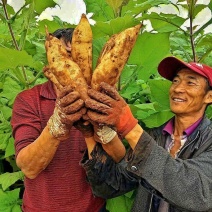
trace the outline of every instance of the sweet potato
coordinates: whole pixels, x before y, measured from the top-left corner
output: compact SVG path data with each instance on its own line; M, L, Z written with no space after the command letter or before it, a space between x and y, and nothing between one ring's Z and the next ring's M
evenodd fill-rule
M73 61L77 63L79 66L86 80L88 85L90 85L91 81L92 73L92 32L91 27L87 18L85 14L82 14L80 21L76 28L74 30L71 43L71 55L73 59Z
M60 83L63 86L68 86L72 85L74 90L77 90L80 94L82 99L85 100L87 97L87 90L88 86L84 77L78 65L78 64L71 60L71 58L68 54L65 48L61 42L60 40L48 33L48 31L46 28L46 39L45 46L47 55L48 65L48 69L46 69L46 73L50 80L56 80L55 84L59 86Z
M141 26L141 24L140 24L133 27L129 28L119 33L114 35L106 42L100 55L97 62L97 65L92 76L91 85L93 89L99 90L99 85L101 82L105 82L113 86L114 85L116 84L123 69L127 61L138 36Z

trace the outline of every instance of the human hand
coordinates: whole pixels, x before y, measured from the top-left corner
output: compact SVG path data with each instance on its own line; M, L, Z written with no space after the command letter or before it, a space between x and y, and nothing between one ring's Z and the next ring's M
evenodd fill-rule
M86 121L82 119L79 120L74 123L75 128L77 128L80 132L81 130L81 132L85 138L88 138L93 136L94 135L94 131L93 126L89 121Z
M88 109L87 114L89 118L93 121L116 129L119 134L123 137L125 137L135 126L138 122L134 117L129 107L122 97L118 93L115 88L106 83L102 82L100 85L100 92L97 91L93 89L88 89L88 94L90 98L85 101L85 104Z
M49 131L53 137L57 138L59 140L64 140L68 138L70 129L75 121L79 120L82 116L82 115L86 113L86 109L84 106L84 102L80 97L79 93L77 91L73 91L72 88L68 87L64 87L63 89L58 92L58 96L55 105L54 113L53 114L50 118L47 124L49 128Z

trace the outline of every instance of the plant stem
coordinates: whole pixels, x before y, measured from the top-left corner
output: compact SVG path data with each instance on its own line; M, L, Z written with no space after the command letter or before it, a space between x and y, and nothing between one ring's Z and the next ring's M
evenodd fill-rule
M10 24L8 15L5 3L3 0L3 7L5 15L7 22L8 27L13 41L14 45L16 49L16 50L20 50L19 49L18 45L14 36L14 34L12 30L11 24Z
M195 1L192 0L191 2L188 2L189 13L190 27L190 40L192 51L193 57L193 61L196 62L196 56L194 44L193 28L193 22L194 16L193 18L193 13L195 6Z
M12 38L13 42L14 45L16 50L20 51L19 47L15 38L11 25L9 17L7 12L6 5L5 1L2 1L3 5L3 9L4 9L5 16L9 30ZM26 81L26 87L29 87L28 81L24 67L25 66L21 66L21 67L25 81Z

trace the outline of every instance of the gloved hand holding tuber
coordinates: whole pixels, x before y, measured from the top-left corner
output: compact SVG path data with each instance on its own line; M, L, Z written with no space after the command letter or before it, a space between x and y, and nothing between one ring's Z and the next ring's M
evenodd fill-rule
M74 123L75 128L76 128L82 133L85 138L93 137L94 136L94 132L93 125L88 121L86 121L82 119L79 120Z
M87 114L90 119L100 124L106 125L113 128L123 137L124 137L135 127L138 122L134 117L129 107L122 97L118 93L115 88L106 83L102 82L100 85L100 92L97 91L93 89L88 89L88 94L90 98L85 101L85 104L88 109Z
M59 140L64 140L68 138L70 129L72 127L73 123L77 121L86 113L86 109L84 106L84 102L81 98L80 100L80 95L77 91L73 91L72 88L68 87L64 87L61 91L60 89L55 105L55 107L53 115L50 118L47 124L51 135Z

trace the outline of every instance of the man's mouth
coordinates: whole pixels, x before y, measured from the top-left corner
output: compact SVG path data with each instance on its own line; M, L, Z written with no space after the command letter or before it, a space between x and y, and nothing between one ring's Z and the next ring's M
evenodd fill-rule
M177 98L173 98L171 99L175 102L185 102L185 100L183 99Z

